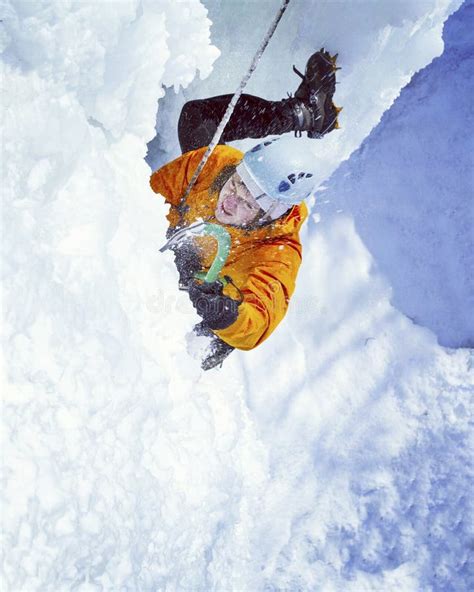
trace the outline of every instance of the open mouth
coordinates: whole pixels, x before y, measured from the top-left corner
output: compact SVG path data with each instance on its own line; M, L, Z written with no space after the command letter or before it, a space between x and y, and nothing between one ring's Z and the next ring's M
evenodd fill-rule
M221 208L224 213L228 216L234 215L232 214L234 213L227 211L227 209L225 207L225 199L221 204Z

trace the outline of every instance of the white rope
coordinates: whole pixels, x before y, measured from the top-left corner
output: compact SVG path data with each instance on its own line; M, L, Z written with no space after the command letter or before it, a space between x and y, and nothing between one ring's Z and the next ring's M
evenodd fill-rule
M290 0L284 0L279 11L266 34L259 48L256 53L248 70L234 94L220 123L214 135L212 140L202 158L180 202L182 206L192 189L199 175L203 169L208 159L218 143L224 130L243 91L243 90L255 69L286 9Z

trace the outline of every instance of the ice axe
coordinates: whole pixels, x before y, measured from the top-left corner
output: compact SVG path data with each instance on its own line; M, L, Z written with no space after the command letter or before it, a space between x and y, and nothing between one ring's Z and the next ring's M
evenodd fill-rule
M201 280L206 283L211 283L218 281L223 284L228 283L227 277L219 278L219 275L226 262L229 255L231 244L231 240L229 232L219 225L206 222L198 222L175 233L170 240L168 240L164 246L160 248L160 253L177 246L182 241L190 236L212 236L217 242L217 253L212 264L207 272L199 272L194 277Z

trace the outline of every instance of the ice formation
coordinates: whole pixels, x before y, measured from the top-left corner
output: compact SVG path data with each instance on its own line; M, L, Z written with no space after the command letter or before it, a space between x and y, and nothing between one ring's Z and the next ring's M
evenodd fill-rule
M316 210L322 221L309 223L304 235L304 261L290 313L271 339L253 352L232 354L223 369L204 373L186 351L185 336L197 318L186 296L178 291L171 256L157 254L166 230L165 205L149 190L146 145L154 136L156 102L170 86L159 105L159 135L154 154L157 160L176 156L176 115L184 98L233 90L278 3L226 3L207 3L213 32L204 6L197 1L33 2L19 1L3 4L0 44L3 50L3 147L6 207L2 211L4 296L3 479L4 588L9 591L208 590L438 591L467 589L469 461L468 431L472 387L470 351L443 349L429 329L415 325L391 304L390 276L377 267L376 254L358 233L357 212ZM388 1L356 3L294 3L248 90L278 99L296 83L289 81L293 59L300 66L316 43L339 47L347 64L338 95L346 113L339 141L330 139L328 173L361 144L413 73L442 52L441 26L460 3L446 0L400 4ZM403 90L415 103L420 84ZM467 3L455 18L467 18L473 3ZM389 117L380 123L374 142L391 122ZM194 82L197 72L208 80Z

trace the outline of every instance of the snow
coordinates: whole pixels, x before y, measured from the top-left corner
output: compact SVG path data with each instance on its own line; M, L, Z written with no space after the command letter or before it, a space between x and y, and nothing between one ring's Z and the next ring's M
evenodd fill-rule
M268 341L252 352L234 352L221 369L205 373L187 352L186 335L198 319L186 295L179 291L171 255L157 253L165 237L167 207L149 190L146 143L153 139L158 98L158 134L148 160L164 161L177 154L176 117L185 98L233 91L279 3L206 3L211 21L199 1L8 2L2 11L3 143L3 339L2 476L3 588L10 591L189 590L468 591L468 555L472 533L469 493L471 484L472 352L441 347L428 320L447 303L440 297L417 325L407 317L409 304L419 313L419 292L402 288L397 280L428 259L416 238L413 257L389 257L378 239L385 234L398 241L397 220L405 210L388 211L391 184L377 182L372 166L383 166L401 205L408 207L407 186L399 172L417 146L412 137L422 130L418 103L422 102L430 130L443 105L459 97L459 110L446 120L453 159L437 134L429 137L447 181L458 177L458 162L466 166L470 135L462 132L468 104L460 81L466 80L472 44L465 24L472 9L471 1L447 22L445 54L414 78L383 117L413 73L442 53L441 27L460 2L372 3L296 3L291 5L247 90L277 99L296 87L290 64L302 67L315 42L339 53L343 64L337 100L345 106L342 133L328 137L326 171L334 174L320 190L304 233L304 260L288 316ZM434 234L445 230L450 242L424 276L434 292L460 274L467 249L460 220L469 215L465 184L453 184L450 218L439 208L448 188L426 174L433 160L417 152L417 216L427 212L429 191L435 196ZM452 291L461 323L443 335L465 338L463 310L468 308L467 281ZM440 73L447 76L455 56L460 62L443 93L437 84ZM363 157L377 151L393 153L393 169L381 158L373 164ZM364 207L379 189L381 202L363 218ZM451 254L458 263L454 271L442 264ZM378 125L359 151L337 168ZM406 127L415 126L408 147ZM404 225L404 236L413 236L410 225Z
M463 11L463 18L451 18L444 31L449 43L444 54L432 62L429 67L415 75L394 106L384 116L380 125L346 164L340 167L324 195L330 205L320 208L329 217L339 208L353 217L359 235L372 254L380 271L390 279L393 304L414 321L433 330L441 344L449 347L474 346L474 241L473 174L473 128L472 99L474 88L472 46L465 42L474 26L474 9L472 5Z

